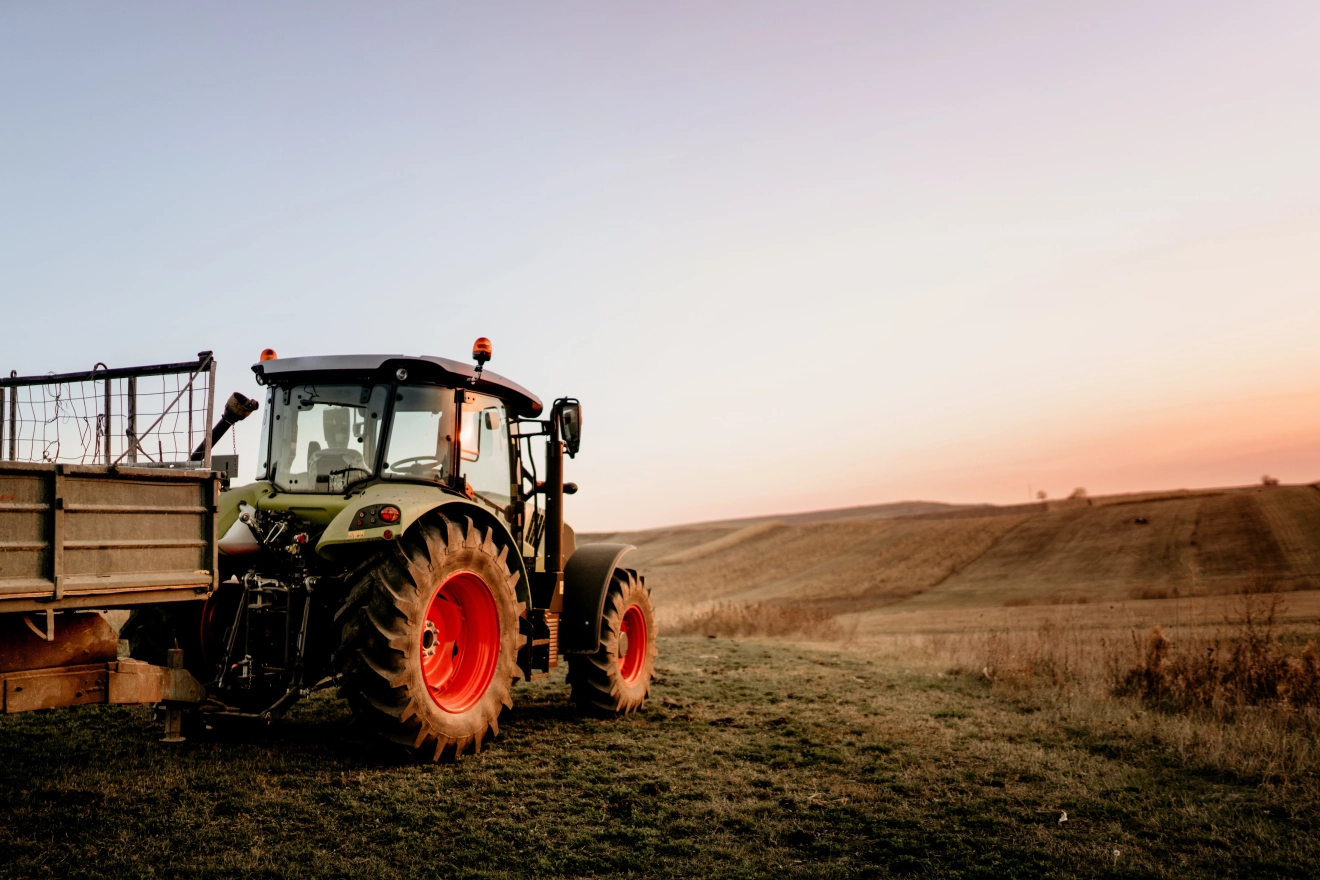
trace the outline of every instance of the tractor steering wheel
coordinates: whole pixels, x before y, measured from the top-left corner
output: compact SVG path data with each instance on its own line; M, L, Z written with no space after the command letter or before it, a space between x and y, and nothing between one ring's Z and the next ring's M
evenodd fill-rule
M409 462L420 462L427 461L438 465L443 461L440 457L429 455L420 455L405 458L390 464L390 469L397 471L404 470L401 466ZM407 468L408 473L417 474L429 468L414 466Z

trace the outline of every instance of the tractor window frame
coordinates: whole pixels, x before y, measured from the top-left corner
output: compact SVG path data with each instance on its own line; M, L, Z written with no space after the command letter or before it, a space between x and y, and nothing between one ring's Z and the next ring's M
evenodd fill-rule
M256 480L269 480L271 473L270 464L270 451L274 419L273 410L276 390L273 386L267 389L260 435L257 460L259 463L257 469Z

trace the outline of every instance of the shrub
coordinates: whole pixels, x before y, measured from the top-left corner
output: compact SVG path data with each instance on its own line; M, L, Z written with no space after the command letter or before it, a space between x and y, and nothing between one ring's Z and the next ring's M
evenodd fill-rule
M1244 604L1235 632L1202 645L1178 649L1157 626L1152 629L1140 660L1123 674L1116 687L1117 694L1137 696L1153 704L1177 711L1203 707L1224 710L1239 706L1271 706L1293 709L1320 707L1320 663L1314 643L1308 641L1300 651L1291 651L1278 640L1274 625L1280 604L1276 595L1265 606L1250 598Z

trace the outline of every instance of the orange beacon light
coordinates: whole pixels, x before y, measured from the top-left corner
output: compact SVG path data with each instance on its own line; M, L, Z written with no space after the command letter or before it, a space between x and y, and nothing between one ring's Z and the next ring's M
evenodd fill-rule
M479 367L483 365L492 358L492 345L490 340L485 337L478 337L474 343L472 351L472 358L478 363Z

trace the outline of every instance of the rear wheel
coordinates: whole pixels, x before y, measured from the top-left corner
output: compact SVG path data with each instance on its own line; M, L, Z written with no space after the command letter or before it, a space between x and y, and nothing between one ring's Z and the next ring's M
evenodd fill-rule
M351 590L338 618L342 625L342 642L336 657L343 692L357 716L384 737L407 747L420 757L435 760L479 750L484 739L497 734L500 709L511 708L510 684L520 676L515 660L522 641L519 620L526 608L515 599L517 576L506 563L509 550L489 528L484 535L468 518L463 525L439 515L427 516L396 542Z
M615 568L605 601L601 624L601 646L595 654L568 654L568 678L573 698L580 708L597 713L612 714L628 713L639 709L649 694L657 654L655 621L649 593L632 571Z

